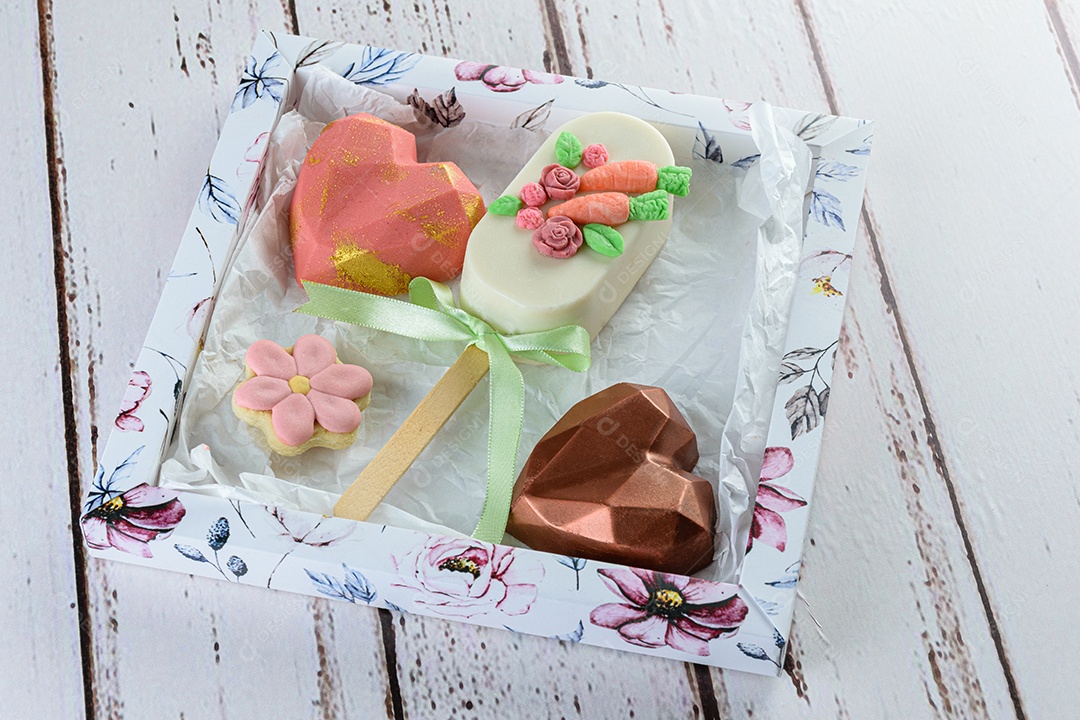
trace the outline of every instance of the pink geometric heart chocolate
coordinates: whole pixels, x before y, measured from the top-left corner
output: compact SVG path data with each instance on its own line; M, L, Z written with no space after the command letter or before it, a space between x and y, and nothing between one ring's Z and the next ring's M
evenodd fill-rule
M310 148L298 178L291 205L291 237L297 281L305 280L388 296L405 293L412 278L421 276L438 281L447 281L461 273L468 236L485 211L479 192L454 163L417 163L415 137L409 132L363 112L329 123Z

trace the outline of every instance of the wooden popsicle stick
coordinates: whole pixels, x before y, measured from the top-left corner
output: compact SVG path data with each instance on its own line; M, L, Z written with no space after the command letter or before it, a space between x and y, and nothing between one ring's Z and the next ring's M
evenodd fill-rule
M462 354L410 414L405 421L335 504L333 515L357 520L366 520L392 487L404 474L489 370L489 359L487 353L472 344Z

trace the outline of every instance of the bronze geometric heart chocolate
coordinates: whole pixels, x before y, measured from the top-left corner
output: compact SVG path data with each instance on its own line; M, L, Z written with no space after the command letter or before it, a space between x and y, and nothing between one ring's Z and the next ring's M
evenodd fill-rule
M716 509L711 483L691 473L698 460L697 437L665 391L657 387L620 383L593 395L574 405L536 445L515 485L508 533L533 549L687 575L707 566L712 560Z

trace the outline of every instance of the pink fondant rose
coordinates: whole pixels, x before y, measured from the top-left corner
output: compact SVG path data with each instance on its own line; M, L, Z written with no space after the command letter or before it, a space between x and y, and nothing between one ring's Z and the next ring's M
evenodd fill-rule
M548 197L554 200L569 200L576 194L580 183L580 178L574 171L555 162L546 166L542 170L540 183L543 187Z
M534 182L530 182L523 186L520 194L520 198L525 205L531 207L537 207L541 206L547 201L548 197L546 192L541 184Z
M513 548L499 546L470 539L433 536L427 542L394 561L400 576L393 586L416 591L415 603L442 615L458 617L470 617L496 611L508 615L521 615L529 611L537 596L537 587L544 575L543 565L527 555L518 555Z
M584 149L582 156L582 164L589 168L594 168L599 167L607 163L608 159L608 152L603 144L591 144Z
M535 230L543 224L545 219L542 211L536 207L525 207L518 211L516 218L516 223L519 228Z
M583 237L582 232L572 220L564 216L556 216L547 219L533 234L533 243L539 252L552 258L563 259L573 256L583 244Z
M327 431L335 433L350 433L357 429L361 421L361 411L355 401L369 394L373 384L371 374L360 366L338 363L336 351L329 341L317 335L305 335L297 340L291 354L278 344L268 340L257 341L247 351L245 358L248 369L255 374L238 386L233 399L238 407L260 411L270 411L274 433L283 444L291 446L301 446L313 436L316 422Z

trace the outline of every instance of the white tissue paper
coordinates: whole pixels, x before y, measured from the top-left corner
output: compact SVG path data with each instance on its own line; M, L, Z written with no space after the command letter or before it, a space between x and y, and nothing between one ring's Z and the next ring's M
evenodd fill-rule
M325 514L464 348L452 344L426 343L292 312L307 299L293 277L288 220L292 189L308 148L326 123L349 114L366 111L415 133L420 161L454 161L491 203L549 134L545 131L490 126L467 119L452 129L418 123L411 108L382 93L353 84L319 67L299 71L302 86L297 107L284 115L270 138L254 207L242 229L214 306L205 342L190 379L176 437L161 470L161 485ZM746 171L692 156L690 146L674 148L677 162L694 169L690 195L675 202L671 237L630 295L592 345L593 368L581 374L549 366L521 365L526 387L526 405L518 469L546 431L578 401L617 382L630 382L664 387L696 433L701 457L695 473L715 484L719 508L715 562L697 575L713 580L736 581L747 536L801 248L804 192L810 177L811 154L804 143L774 123L769 105L757 104L750 111L761 160ZM355 443L345 451L315 449L290 459L270 452L260 433L233 416L230 395L244 375L244 355L250 344L265 337L287 347L306 332L322 335L335 345L343 362L363 365L376 383ZM479 519L486 484L488 393L485 378L368 520L440 534L468 535Z

